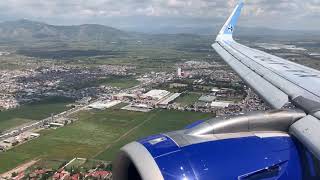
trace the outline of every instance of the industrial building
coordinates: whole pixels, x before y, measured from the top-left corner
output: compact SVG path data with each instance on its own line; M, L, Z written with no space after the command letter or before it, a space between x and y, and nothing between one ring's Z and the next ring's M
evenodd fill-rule
M154 109L152 108L154 107L151 107L145 104L130 104L132 105L128 105L120 109L125 110L131 111L144 112L149 112Z
M152 90L148 92L143 95L144 98L152 100L159 100L169 95L171 93L165 90Z
M92 109L104 110L105 109L110 108L122 102L118 100L113 100L115 101L101 101L95 102L89 105L88 107Z
M182 94L180 93L174 93L169 96L160 101L160 102L157 104L161 106L162 105L167 105L172 102L176 99Z
M233 104L232 102L226 101L221 101L217 102L215 101L211 103L211 107L216 108L226 108Z

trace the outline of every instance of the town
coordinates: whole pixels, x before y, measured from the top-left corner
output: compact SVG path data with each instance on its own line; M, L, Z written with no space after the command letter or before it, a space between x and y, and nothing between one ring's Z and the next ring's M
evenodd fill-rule
M0 81L4 84L1 90L1 106L3 110L15 108L39 100L43 97L54 96L62 96L74 99L74 103L68 105L69 109L58 114L54 114L38 122L23 124L5 131L0 135L0 150L4 152L19 145L33 140L41 136L38 132L44 129L54 129L61 128L78 120L71 116L81 111L100 110L107 109L122 104L121 109L128 111L147 112L157 109L162 109L211 113L217 116L240 114L249 111L269 109L255 94L252 90L244 85L238 77L225 66L215 62L188 61L176 64L176 71L170 72L152 72L139 75L134 71L136 67L107 65L96 68L90 68L75 66L43 66L28 70L20 71L3 71ZM43 170L40 166L41 171L38 169L27 174L22 170L8 174L2 178L8 178L21 179L25 177L42 176L46 176L49 174L57 179L68 179L72 173L67 170L69 168L61 168L55 172L51 170ZM113 77L124 78L133 77L137 83L128 88L123 88L101 83L104 78ZM112 177L112 171L109 172L102 176L106 179ZM85 177L87 175L78 173L77 176ZM89 173L97 173L100 171L86 171ZM57 174L64 172L63 177Z
M319 163L320 151L318 136L320 129L320 90L320 48L319 19L320 1L252 1L164 0L116 1L110 0L88 1L46 1L32 0L24 1L2 0L0 4L1 11L0 26L0 180L90 180L149 179L320 179Z

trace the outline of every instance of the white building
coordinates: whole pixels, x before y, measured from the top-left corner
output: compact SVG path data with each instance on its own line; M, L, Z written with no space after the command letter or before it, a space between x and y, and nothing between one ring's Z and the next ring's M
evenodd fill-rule
M147 98L155 100L159 100L169 95L171 93L165 90L152 90L143 95L144 98Z
M218 101L220 102L216 101L218 102L215 101L211 103L211 107L216 108L224 108L228 107L233 103L231 102L226 102L228 101L222 102Z
M182 69L179 67L178 66L177 72L177 76L180 77L182 76Z
M121 103L121 101L117 100L113 100L115 101L100 101L93 103L88 106L89 108L102 110L105 109L110 108L116 105Z

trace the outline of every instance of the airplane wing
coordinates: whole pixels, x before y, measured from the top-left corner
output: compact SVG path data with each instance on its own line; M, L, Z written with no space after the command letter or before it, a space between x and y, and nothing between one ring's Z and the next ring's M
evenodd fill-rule
M291 126L290 131L300 140L319 158L320 156L320 138L317 138L320 131L320 71L300 65L262 51L250 48L236 42L233 38L233 34L244 3L241 0L217 36L216 41L212 46L216 51L224 60L243 80L247 84L262 98L272 107L276 109L279 109L285 106L286 104L291 103L305 111L309 115Z
M241 0L218 35L213 47L217 52L239 75L253 89L276 110L261 112L248 113L240 116L219 117L197 122L181 130L160 134L141 139L123 147L114 163L113 179L126 180L135 178L139 179L224 179L302 179L302 171L308 171L306 178L311 168L310 178L319 179L314 170L316 166L312 163L314 156L320 159L320 140L319 136L320 130L320 72L315 70L245 46L234 41L232 35L244 4ZM299 107L291 109L281 109L289 102ZM304 160L306 155L309 160Z

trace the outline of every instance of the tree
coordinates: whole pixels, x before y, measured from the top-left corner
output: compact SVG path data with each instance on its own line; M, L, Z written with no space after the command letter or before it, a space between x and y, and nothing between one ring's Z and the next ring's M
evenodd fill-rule
M52 175L45 173L47 174L41 175L43 176L39 179L41 180L45 180L50 179L48 178Z
M105 170L110 171L112 171L112 164L108 164L105 169Z
M17 172L13 172L11 175L13 177L15 177L19 174Z

